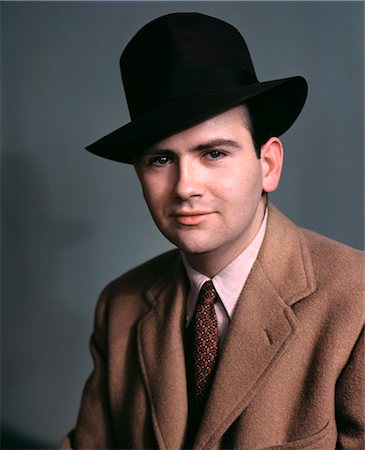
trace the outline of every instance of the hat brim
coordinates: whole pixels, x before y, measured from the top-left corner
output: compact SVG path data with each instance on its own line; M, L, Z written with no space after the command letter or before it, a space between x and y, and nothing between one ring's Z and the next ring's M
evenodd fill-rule
M282 135L294 122L303 108L307 94L307 83L303 77L298 76L287 78L220 90L184 98L173 101L151 111L110 133L85 148L92 153L111 160L132 164L137 156L142 153L144 149L176 133L193 126L227 110L253 99L258 99L257 114L261 133L276 136Z

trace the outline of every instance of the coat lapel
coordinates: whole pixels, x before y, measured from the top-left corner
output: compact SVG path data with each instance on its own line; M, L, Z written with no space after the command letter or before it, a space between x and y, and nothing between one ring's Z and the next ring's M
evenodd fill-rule
M313 292L315 288L314 279L308 252L298 233L297 228L270 205L269 219L266 235L257 260L254 265L237 305L237 307L231 322L225 346L222 350L213 385L200 428L196 437L194 448L209 448L213 446L253 399L278 359L286 350L292 340L299 331L296 317L290 305Z
M176 266L168 268L170 273L164 273L165 284L157 287L158 282L146 295L153 304L151 311L140 324L138 337L139 357L143 375L150 401L153 425L159 448L171 450L182 448L187 424L188 405L186 375L183 338L185 323L185 314L186 282L180 257Z

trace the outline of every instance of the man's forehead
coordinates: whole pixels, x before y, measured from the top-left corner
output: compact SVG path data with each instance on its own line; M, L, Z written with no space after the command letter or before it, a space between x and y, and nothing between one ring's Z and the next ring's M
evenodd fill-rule
M187 141L186 142L197 140L193 147L212 145L211 146L219 145L236 146L232 143L238 139L232 138L244 130L251 133L251 122L248 109L245 105L241 105L209 118L191 127L169 136L154 144L149 148L154 149L168 146L169 142Z

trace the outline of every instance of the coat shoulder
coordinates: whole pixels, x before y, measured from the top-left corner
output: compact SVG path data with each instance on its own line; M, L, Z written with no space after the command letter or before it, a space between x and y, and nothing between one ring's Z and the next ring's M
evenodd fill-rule
M334 313L337 317L348 318L349 323L354 320L361 322L365 311L365 252L353 248L312 231L298 226L271 205L267 230L267 235L263 244L263 252L259 255L261 262L273 285L280 295L287 297L286 302L290 304L310 295L312 300L316 299L315 304L330 314ZM308 301L304 304L313 304Z
M365 252L351 247L319 234L313 231L301 228L301 233L305 241L312 256L312 260L316 265L318 269L322 269L331 276L335 275L349 276L353 279L360 281L360 276L365 274Z
M130 270L113 281L109 285L110 291L116 293L121 290L125 291L134 290L145 290L156 285L156 287L168 277L171 271L175 269L177 264L180 262L180 253L176 248L175 250L171 250L155 257L141 264Z
M144 313L150 308L151 298L157 297L156 293L163 289L165 285L175 279L176 280L181 272L181 259L179 250L172 250L153 258L132 269L110 282L103 290L99 298L97 308L97 316L101 316L107 309L110 313L118 315L122 309L125 313L129 310L137 316Z
M302 238L303 238L310 255L317 286L317 292L331 299L332 307L336 303L336 298L343 307L344 303L348 309L348 313L351 314L356 310L360 317L364 316L365 308L365 252L351 247L309 230L304 229L300 229Z

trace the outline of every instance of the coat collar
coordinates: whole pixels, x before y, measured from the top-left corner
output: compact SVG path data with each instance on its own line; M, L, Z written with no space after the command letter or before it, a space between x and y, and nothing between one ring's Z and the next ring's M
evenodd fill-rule
M270 204L267 229L263 244L239 300L220 359L212 389L195 443L194 448L203 448L213 446L251 401L280 356L285 352L291 341L299 331L296 317L290 306L316 290L309 252L297 228L275 208ZM139 357L151 404L152 417L159 448L170 449L182 448L187 424L187 413L188 409L184 354L184 341L185 305L187 282L181 259L177 257L177 263L169 268L169 275L164 273L163 282L157 280L155 286L147 294L154 307L139 326Z
M280 297L286 304L290 305L312 293L316 288L316 282L310 252L300 229L296 226L276 208L269 202L269 216L266 234L257 259L257 265L261 265L262 269L272 286Z

